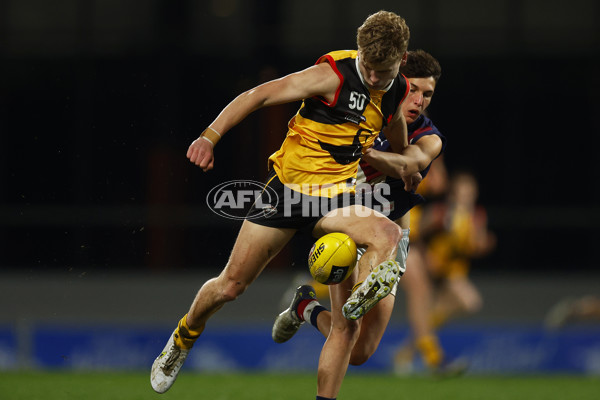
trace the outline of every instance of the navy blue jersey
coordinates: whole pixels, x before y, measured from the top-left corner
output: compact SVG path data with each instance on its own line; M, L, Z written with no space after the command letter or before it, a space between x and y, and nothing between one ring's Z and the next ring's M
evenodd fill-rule
M400 179L387 176L383 180L383 174L364 161L360 161L360 166L364 173L367 182L371 183L382 181L388 184L390 188L390 193L382 195L389 201L389 209L383 212L389 212L388 217L393 220L398 219L415 206L424 202L423 196L413 191L408 192L404 190L404 182ZM445 150L446 144L446 138L437 128L429 118L422 115L412 123L408 125L408 138L409 144L414 144L421 138L428 135L438 135L442 141L442 148L436 159ZM373 148L380 151L391 151L391 146L382 131L374 143ZM423 178L425 178L430 168L431 162L427 167L420 172Z

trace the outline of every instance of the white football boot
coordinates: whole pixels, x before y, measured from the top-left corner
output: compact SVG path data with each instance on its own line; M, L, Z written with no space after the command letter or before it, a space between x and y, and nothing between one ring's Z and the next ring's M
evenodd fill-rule
M355 320L361 318L381 300L391 293L392 289L404 272L406 268L402 268L398 262L390 260L382 263L375 268L355 291L350 296L342 308L342 312L345 318L351 320Z
M160 355L155 360L152 366L151 373L151 383L152 387L156 392L161 394L166 392L172 386L176 379L180 369L181 369L190 350L188 349L181 349L174 344L174 335L176 331L174 331Z
M309 285L302 285L296 289L295 294L289 307L281 313L277 317L272 328L272 338L277 343L282 343L287 341L294 336L300 327L305 321L299 318L297 312L298 306L302 300L316 300L316 296L315 289Z

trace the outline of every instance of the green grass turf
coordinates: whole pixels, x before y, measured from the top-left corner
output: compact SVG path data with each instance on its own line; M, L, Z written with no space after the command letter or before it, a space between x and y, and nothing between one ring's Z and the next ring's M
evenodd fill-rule
M123 400L159 399L198 400L253 400L257 399L310 400L315 399L316 377L310 374L201 374L184 372L170 391L163 395L156 394L151 390L148 373L121 373L1 372L0 377L0 400L54 400L77 399L94 400L98 399ZM455 400L566 400L596 400L600 398L600 377L562 376L558 375L542 376L470 376L443 380L427 377L400 378L390 375L348 374L337 399L344 400L388 399L399 400Z

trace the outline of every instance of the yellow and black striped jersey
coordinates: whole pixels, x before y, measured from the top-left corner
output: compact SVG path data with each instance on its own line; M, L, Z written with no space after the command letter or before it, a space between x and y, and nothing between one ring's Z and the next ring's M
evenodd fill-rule
M305 98L296 115L289 121L287 136L280 149L268 158L283 184L307 195L332 197L343 192L354 191L358 162L365 150L371 146L381 130L388 124L408 93L410 86L407 79L399 73L386 90L371 90L364 82L359 69L356 49L331 52L319 58L316 64L328 62L341 80L334 99L331 103L321 97Z

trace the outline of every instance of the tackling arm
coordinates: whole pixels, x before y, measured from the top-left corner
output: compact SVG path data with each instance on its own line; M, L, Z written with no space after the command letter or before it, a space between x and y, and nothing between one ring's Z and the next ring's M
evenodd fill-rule
M387 175L397 178L403 178L418 173L424 169L440 154L442 147L442 141L436 134L423 137L414 144L406 146L400 153L385 152L372 149L368 149L363 157L363 159L376 169Z
M403 151L408 145L408 132L407 125L404 114L403 114L401 109L401 105L399 105L393 118L391 122L384 130L385 135L392 149L395 153L399 153Z

